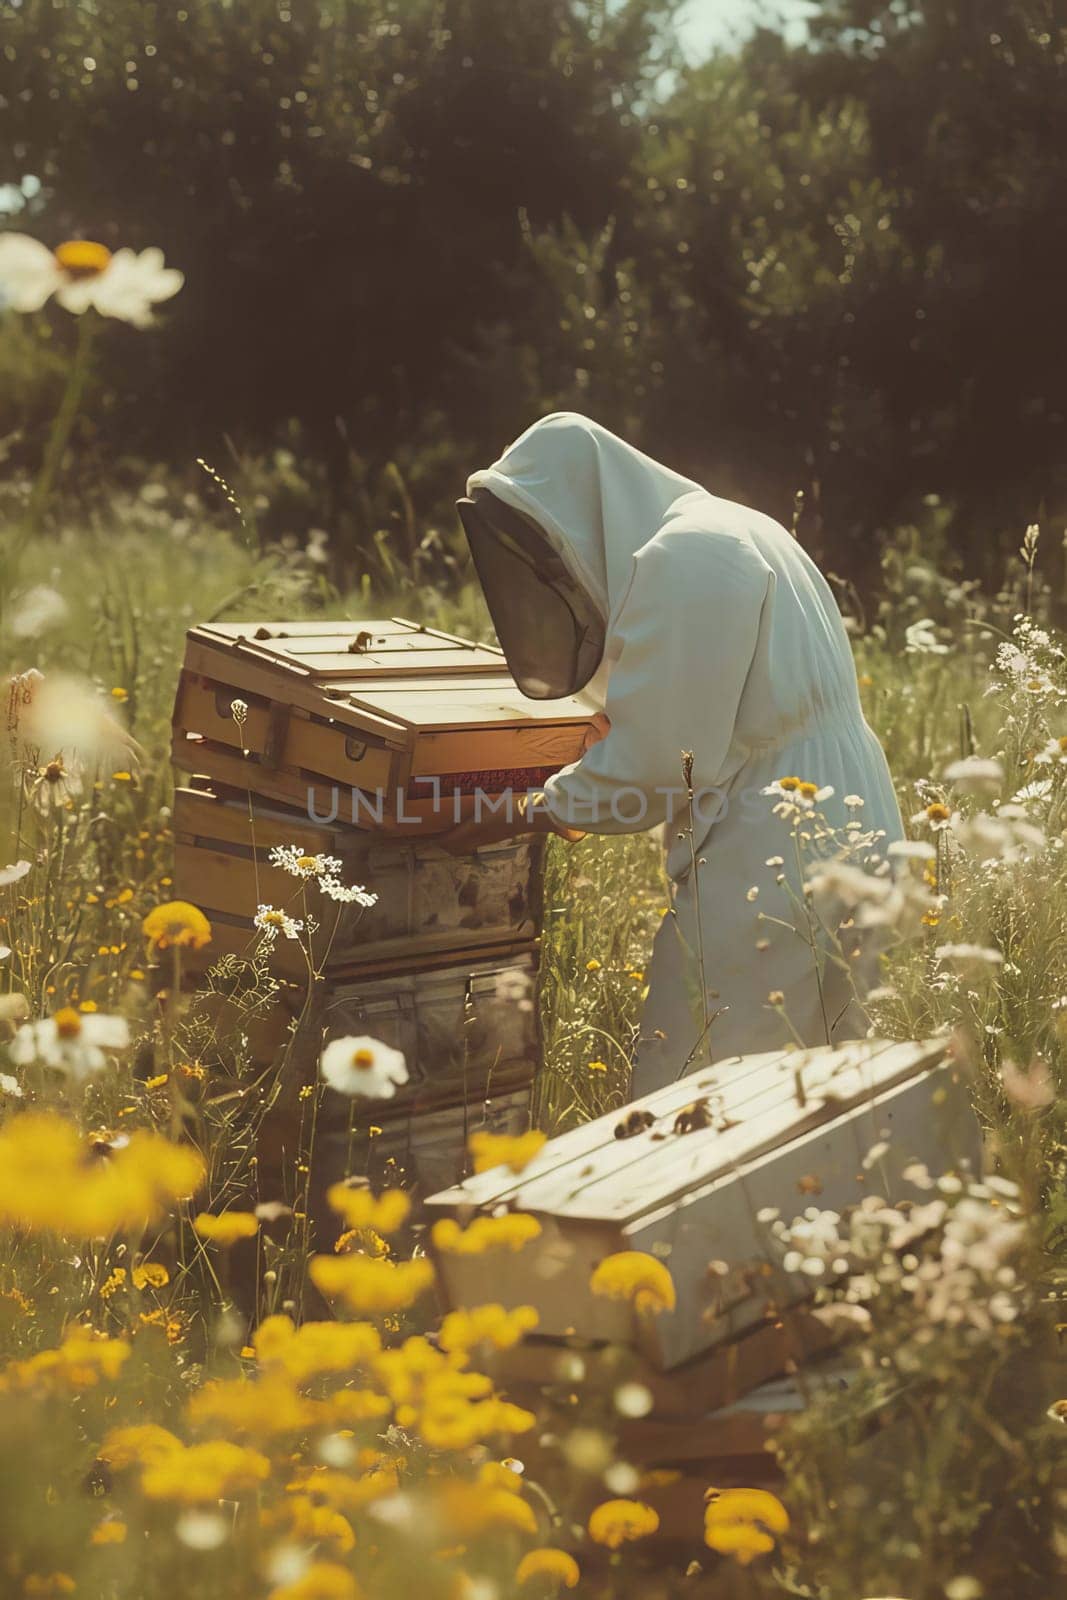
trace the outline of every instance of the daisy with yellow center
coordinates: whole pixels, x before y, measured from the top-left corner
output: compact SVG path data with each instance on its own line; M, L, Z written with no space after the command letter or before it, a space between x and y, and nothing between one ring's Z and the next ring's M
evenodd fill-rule
M290 940L297 940L304 926L302 921L294 919L282 910L269 905L260 905L254 920L254 927L263 934L267 944L272 944L279 934Z
M309 854L296 845L284 845L271 848L269 859L272 866L300 879L335 877L342 869L342 862L338 858L324 854Z
M143 922L143 930L153 948L163 950L172 947L202 948L210 942L212 935L211 924L202 911L192 904L182 901L169 901L161 904L148 913Z
M36 1061L63 1072L78 1084L103 1069L113 1054L126 1048L130 1041L128 1024L124 1018L107 1016L97 1012L82 1012L69 1006L61 1008L52 1018L24 1024L18 1031L8 1047L10 1056L16 1065L27 1066Z
M320 1076L329 1087L342 1094L374 1099L388 1099L395 1095L397 1087L408 1081L408 1068L403 1053L379 1040L364 1036L346 1036L329 1042L323 1050L320 1060Z
M76 239L63 242L53 250L28 235L12 232L0 235L0 305L24 314L40 310L51 297L66 310L78 316L89 310L142 327L150 324L152 307L178 293L184 281L182 273L164 265L163 252L153 246L138 253L126 247L115 252L96 240Z

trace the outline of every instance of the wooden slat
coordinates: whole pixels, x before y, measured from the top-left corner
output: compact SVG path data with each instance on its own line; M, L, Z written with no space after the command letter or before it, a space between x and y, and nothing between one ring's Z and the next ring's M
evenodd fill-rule
M701 1070L637 1100L622 1110L594 1119L551 1139L518 1176L503 1169L494 1169L467 1179L462 1189L435 1196L432 1203L442 1206L490 1206L501 1203L524 1206L539 1196L542 1179L562 1182L568 1170L576 1175L603 1151L617 1145L615 1128L630 1113L650 1112L655 1122L668 1125L678 1111L702 1095L720 1092L726 1074L743 1063L747 1079L775 1072L790 1052L780 1050L747 1057L736 1057ZM648 1133L625 1143L648 1149ZM817 1052L795 1052L800 1060Z
M811 1110L825 1122L839 1109L820 1098L849 1062L867 1063L888 1082L919 1071L943 1052L939 1045L858 1043L843 1055L820 1048L804 1051L783 1051L717 1063L638 1100L627 1110L599 1118L555 1139L519 1177L486 1173L468 1183L463 1201L482 1205L506 1199L525 1210L545 1210L557 1215L609 1217L633 1215L650 1202L647 1198L627 1209L624 1202L649 1169L656 1175L648 1186L653 1201L664 1199L664 1180L669 1194L696 1181L706 1182L752 1154L752 1117L771 1110L784 1132L804 1130L805 1114L795 1101L797 1075L814 1102ZM707 1098L715 1115L735 1124L723 1133L710 1128L679 1135L672 1133L677 1112L700 1098ZM649 1113L655 1121L646 1131L620 1141L614 1131L628 1114ZM605 1204L602 1183L618 1183L624 1207L611 1194ZM441 1204L458 1203L460 1197L439 1196ZM765 1124L756 1136L762 1149L767 1132ZM673 1182L683 1162L686 1176Z
M175 792L172 825L176 834L250 847L254 843L261 850L288 843L300 843L308 854L336 853L336 830L315 825L299 810L286 811L267 807L256 797L253 801L254 822L250 827L247 804L223 801L209 791L179 787Z
M724 1115L736 1124L720 1132L714 1126L668 1137L651 1145L648 1134L640 1136L644 1150L630 1154L627 1141L619 1141L598 1159L595 1178L578 1182L565 1199L550 1202L554 1215L633 1218L650 1207L685 1195L696 1183L711 1183L746 1163L833 1120L840 1112L857 1108L941 1059L944 1047L899 1045L887 1047L855 1062L820 1072L820 1060L801 1072L806 1104L800 1105L793 1073L785 1062L770 1082L752 1086L734 1079L723 1094ZM537 1204L526 1190L522 1198L523 1205Z
M662 1372L635 1353L621 1362L618 1347L589 1347L575 1341L567 1342L531 1335L512 1348L495 1354L487 1371L522 1404L527 1394L547 1386L564 1384L565 1358L576 1353L585 1365L584 1386L596 1393L603 1385L615 1388L620 1381L639 1383L651 1393L656 1419L688 1418L732 1404L755 1389L828 1351L839 1340L801 1306L726 1345L703 1353L670 1372Z
M409 742L405 736L405 723L368 707L354 706L347 696L333 700L328 693L328 686L320 685L310 674L287 671L276 662L262 656L258 659L197 640L192 631L187 640L184 665L187 671L203 676L239 695L245 692L299 707L311 713L329 716L359 732L366 731L376 735L396 749L406 749Z

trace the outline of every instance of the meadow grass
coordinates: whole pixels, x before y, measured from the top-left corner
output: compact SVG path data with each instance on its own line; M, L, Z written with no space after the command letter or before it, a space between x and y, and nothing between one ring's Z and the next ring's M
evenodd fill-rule
M1065 1142L1067 673L1038 554L1013 563L997 596L942 572L913 531L889 547L879 601L852 625L866 713L885 744L911 833L929 852L903 864L909 893L876 908L885 952L872 1007L875 1031L904 1039L949 1032L983 1124L993 1184L936 1191L942 1212L900 1252L886 1218L837 1221L847 1271L821 1292L827 1312L853 1319L855 1386L817 1404L779 1440L790 1528L767 1529L777 1513L739 1504L731 1535L696 1519L689 1550L644 1555L644 1479L616 1448L618 1412L574 1369L533 1415L499 1397L484 1370L521 1329L491 1305L442 1331L426 1307L428 1265L391 1212L367 1196L338 1203L348 1242L337 1324L319 1315L296 1329L306 1305L316 1090L300 1100L300 1149L284 1196L257 1191L255 1137L265 1087L238 1028L220 1038L179 995L170 950L146 951L143 920L172 895L168 718L187 626L208 619L407 616L471 636L489 631L474 589L404 583L386 563L355 590L339 593L300 544L264 546L242 521L208 524L167 485L115 500L33 541L5 582L4 674L68 675L100 688L133 743L49 777L53 749L29 748L11 723L0 857L30 865L0 888L4 1038L56 1013L125 1019L131 1045L83 1087L47 1067L56 1041L42 1039L36 1058L0 1064L0 1224L7 1222L0 1286L0 1572L10 1595L75 1593L116 1600L388 1595L467 1600L551 1592L575 1578L563 1547L580 1555L580 1594L794 1595L840 1600L894 1593L914 1600L1051 1599L1063 1567L1063 1477L1056 1323L1067 1321ZM536 1114L549 1133L623 1104L652 935L668 897L657 840L649 836L550 845L540 999L545 1053ZM190 1181L150 1139L199 1152L207 1175L189 1206ZM535 1444L539 1469L525 1480L504 1464ZM237 1279L252 1277L256 1306L238 1311ZM946 777L959 759L998 764Z

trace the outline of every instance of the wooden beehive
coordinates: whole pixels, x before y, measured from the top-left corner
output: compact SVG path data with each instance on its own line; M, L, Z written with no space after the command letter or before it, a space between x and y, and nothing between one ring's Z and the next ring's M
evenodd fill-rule
M304 914L301 882L269 862L272 847L295 844L306 855L326 854L340 860L342 882L364 886L379 896L375 906L322 904L311 949L330 972L385 972L424 960L429 964L471 950L490 952L530 947L541 932L543 839L528 833L457 855L421 835L409 839L339 824L315 823L297 809L245 796L227 797L206 785L176 790L173 813L176 892L205 911L214 927L212 944L201 956L200 965L226 951L244 956L254 941L253 920L260 904L271 904L299 918ZM281 939L275 947L271 970L299 981L307 972L301 946Z
M210 624L190 629L173 718L173 757L179 769L209 776L216 783L300 808L306 816L406 834L446 831L475 810L477 794L522 793L579 756L589 734L591 712L579 698L540 702L524 699L508 673L502 652L399 619L385 621Z
M521 1175L501 1167L430 1198L429 1214L458 1216L505 1207L532 1213L542 1221L542 1235L519 1252L496 1251L490 1256L443 1253L438 1264L446 1298L456 1306L490 1298L510 1306L532 1302L539 1312L539 1338L632 1344L657 1369L671 1369L758 1326L772 1309L795 1305L809 1294L812 1280L777 1265L759 1211L775 1206L788 1221L811 1203L840 1212L872 1192L892 1200L920 1197L901 1174L916 1159L938 1173L954 1162L980 1163L980 1139L968 1097L941 1043L858 1042L843 1047L739 1057L710 1067L549 1142ZM629 1304L593 1295L589 1277L600 1259L619 1250L645 1251L669 1263L678 1306L658 1316L639 1316ZM884 1142L887 1151L868 1169L867 1151Z

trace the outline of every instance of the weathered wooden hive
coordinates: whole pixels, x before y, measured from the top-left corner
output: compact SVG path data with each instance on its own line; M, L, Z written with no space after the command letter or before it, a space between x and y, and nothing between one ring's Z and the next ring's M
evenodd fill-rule
M728 1346L762 1330L810 1296L812 1280L801 1272L786 1272L773 1255L761 1210L775 1207L788 1222L811 1204L841 1213L872 1192L891 1201L922 1198L902 1174L916 1160L936 1174L957 1163L980 1164L980 1138L967 1093L941 1041L911 1043L861 1041L838 1048L773 1053L724 1061L549 1141L521 1174L497 1167L429 1198L428 1214L461 1218L510 1208L538 1217L542 1234L518 1252L440 1253L439 1274L448 1302L460 1306L491 1299L510 1307L532 1303L540 1314L537 1334L517 1358L526 1377L539 1359L548 1366L576 1339L588 1348L616 1345L632 1348L650 1373L670 1374L676 1392L714 1391L723 1372L690 1364L719 1357L729 1366ZM604 1256L623 1250L643 1251L664 1261L672 1272L677 1308L655 1316L637 1314L629 1304L593 1295L589 1277ZM776 1359L766 1338L765 1358L750 1363L756 1381Z
M473 1126L524 1126L540 1048L533 999L542 911L542 843L529 834L456 856L435 840L479 813L490 821L504 794L522 795L580 754L588 735L591 712L579 699L532 703L519 693L499 651L394 618L387 621L215 624L190 629L173 718L173 762L191 778L175 795L175 894L202 907L213 924L213 941L201 956L202 969L227 953L246 955L254 944L253 918L262 903L302 915L300 884L268 859L278 844L340 859L342 882L361 884L379 897L375 906L343 905L337 925L325 916L312 948L323 982L316 985L317 1040L364 1032L404 1051L411 1079L395 1099L373 1103L373 1122L380 1127L371 1167L396 1162L426 1189L459 1176L467 1134ZM297 944L278 938L271 955L272 972L286 981L277 1005L255 1031L256 1051L265 1057L282 1044L305 993L308 966ZM335 1120L348 1120L342 1101L329 1097ZM327 1124L322 1137L343 1137Z
M438 1273L447 1305L534 1305L540 1319L535 1334L493 1357L492 1374L513 1400L533 1407L553 1396L567 1415L578 1403L611 1416L622 1385L647 1389L644 1414L619 1419L617 1455L642 1473L641 1497L658 1511L661 1538L692 1540L708 1485L778 1487L781 1475L773 1445L782 1425L824 1391L846 1387L856 1372L834 1348L836 1335L811 1313L812 1277L784 1270L762 1211L775 1207L787 1223L811 1205L841 1213L871 1194L893 1202L924 1197L903 1175L913 1160L935 1174L980 1167L981 1139L966 1090L940 1040L921 1044L863 1041L841 1047L729 1059L548 1142L521 1174L499 1166L429 1198L428 1216L462 1221L512 1210L537 1216L543 1231L520 1250L469 1254L437 1250ZM639 1315L629 1304L593 1296L589 1278L600 1259L622 1249L648 1252L668 1265L678 1299L674 1311ZM866 1481L892 1487L901 1469L874 1421L854 1460ZM532 1477L540 1471L537 1440L523 1450Z

